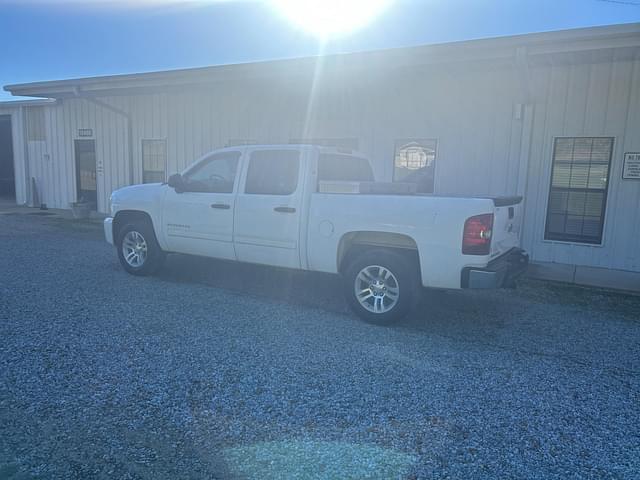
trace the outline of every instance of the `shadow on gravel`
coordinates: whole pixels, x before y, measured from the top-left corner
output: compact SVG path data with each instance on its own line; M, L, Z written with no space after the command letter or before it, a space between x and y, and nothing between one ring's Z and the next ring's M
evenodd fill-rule
M289 303L320 308L336 313L349 313L348 308L342 296L340 277L328 274L281 269L271 267L218 260L185 255L169 255L165 264L156 276L164 281L171 282L200 284L245 294L249 294Z
M516 289L484 290L423 290L416 309L407 317L392 327L434 333L471 335L481 329L486 333L502 328L509 319L542 305L604 312L614 311L631 320L640 318L640 296L607 290L523 279ZM254 295L278 301L321 309L333 313L352 316L343 296L340 276L313 272L295 271L270 267L182 255L169 255L166 263L157 275L162 281L200 284L244 294Z
M156 276L166 282L195 283L298 305L312 307L339 314L352 315L343 297L341 278L337 275L289 270L263 266L195 257L184 255L170 255L164 266ZM439 325L450 324L455 317L458 328L465 329L470 325L479 323L501 325L499 311L505 308L505 304L495 300L502 295L513 295L510 291L479 295L474 292L447 290L423 290L416 309L411 315L394 326L405 328L423 329L428 325Z
M640 296L594 288L523 279L516 289L484 290L423 290L415 310L406 318L388 327L371 327L401 329L427 335L435 335L467 341L475 341L482 336L488 342L500 335L500 331L510 328L509 324L517 323L522 325L522 318L530 316L532 311L540 311L544 318L558 314L563 309L603 313L634 322L640 320ZM192 283L223 289L242 295L253 295L281 302L315 308L356 319L345 302L342 292L341 279L335 275L312 272L306 272L182 255L170 255L157 277L165 282ZM530 328L537 328L537 320Z

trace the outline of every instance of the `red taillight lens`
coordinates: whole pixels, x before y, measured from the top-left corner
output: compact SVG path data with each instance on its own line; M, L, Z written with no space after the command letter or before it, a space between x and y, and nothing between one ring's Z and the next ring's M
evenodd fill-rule
M491 239L494 214L484 214L471 217L465 221L462 248L462 253L469 255L488 255L490 252Z

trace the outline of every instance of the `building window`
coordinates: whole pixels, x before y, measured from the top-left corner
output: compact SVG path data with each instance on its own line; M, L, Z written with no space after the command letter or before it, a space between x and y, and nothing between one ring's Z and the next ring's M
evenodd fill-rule
M45 119L44 108L40 107L31 107L26 110L27 130L27 137L28 141L46 141Z
M288 142L291 144L310 145L314 145L347 149L353 151L357 151L359 147L359 142L357 138L350 138L293 138Z
M393 180L397 182L417 183L417 191L421 193L434 193L435 173L436 143L436 139L403 139L396 141L395 145L394 162L394 175Z
M545 239L593 244L600 244L602 240L610 164L612 155L614 138L608 137L571 137L571 138L555 138L553 152L551 182L546 220Z
M143 174L143 183L153 183L164 182L166 178L167 150L165 140L142 140L142 152Z

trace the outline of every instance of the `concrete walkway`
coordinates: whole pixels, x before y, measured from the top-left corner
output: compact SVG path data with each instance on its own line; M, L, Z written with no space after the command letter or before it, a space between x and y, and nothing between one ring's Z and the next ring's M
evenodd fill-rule
M24 205L17 205L14 199L0 198L0 215L13 214L21 214L39 216L48 216L66 220L101 224L106 215L98 212L91 212L89 219L74 219L71 209L55 209L53 208L41 209L37 207L31 207Z

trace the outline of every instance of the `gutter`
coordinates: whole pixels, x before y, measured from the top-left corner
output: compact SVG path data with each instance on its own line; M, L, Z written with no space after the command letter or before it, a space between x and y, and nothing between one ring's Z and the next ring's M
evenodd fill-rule
M515 67L520 82L521 92L522 104L516 104L516 114L515 118L520 120L522 124L521 130L519 155L519 165L517 176L516 190L518 195L524 198L520 218L520 243L524 242L523 241L527 199L527 185L529 169L531 147L533 136L533 125L535 106L534 96L532 92L531 83L531 74L529 66L529 62L530 50L525 46L519 46L515 52Z
M0 109L5 108L21 107L30 106L40 106L53 105L58 103L58 99L52 98L47 98L43 99L30 99L22 100L0 101Z
M28 144L28 138L26 110L26 105L20 105L19 109L21 121L24 162L24 175L25 197L25 202L27 206L34 207L32 187L32 180L30 174L30 162Z

